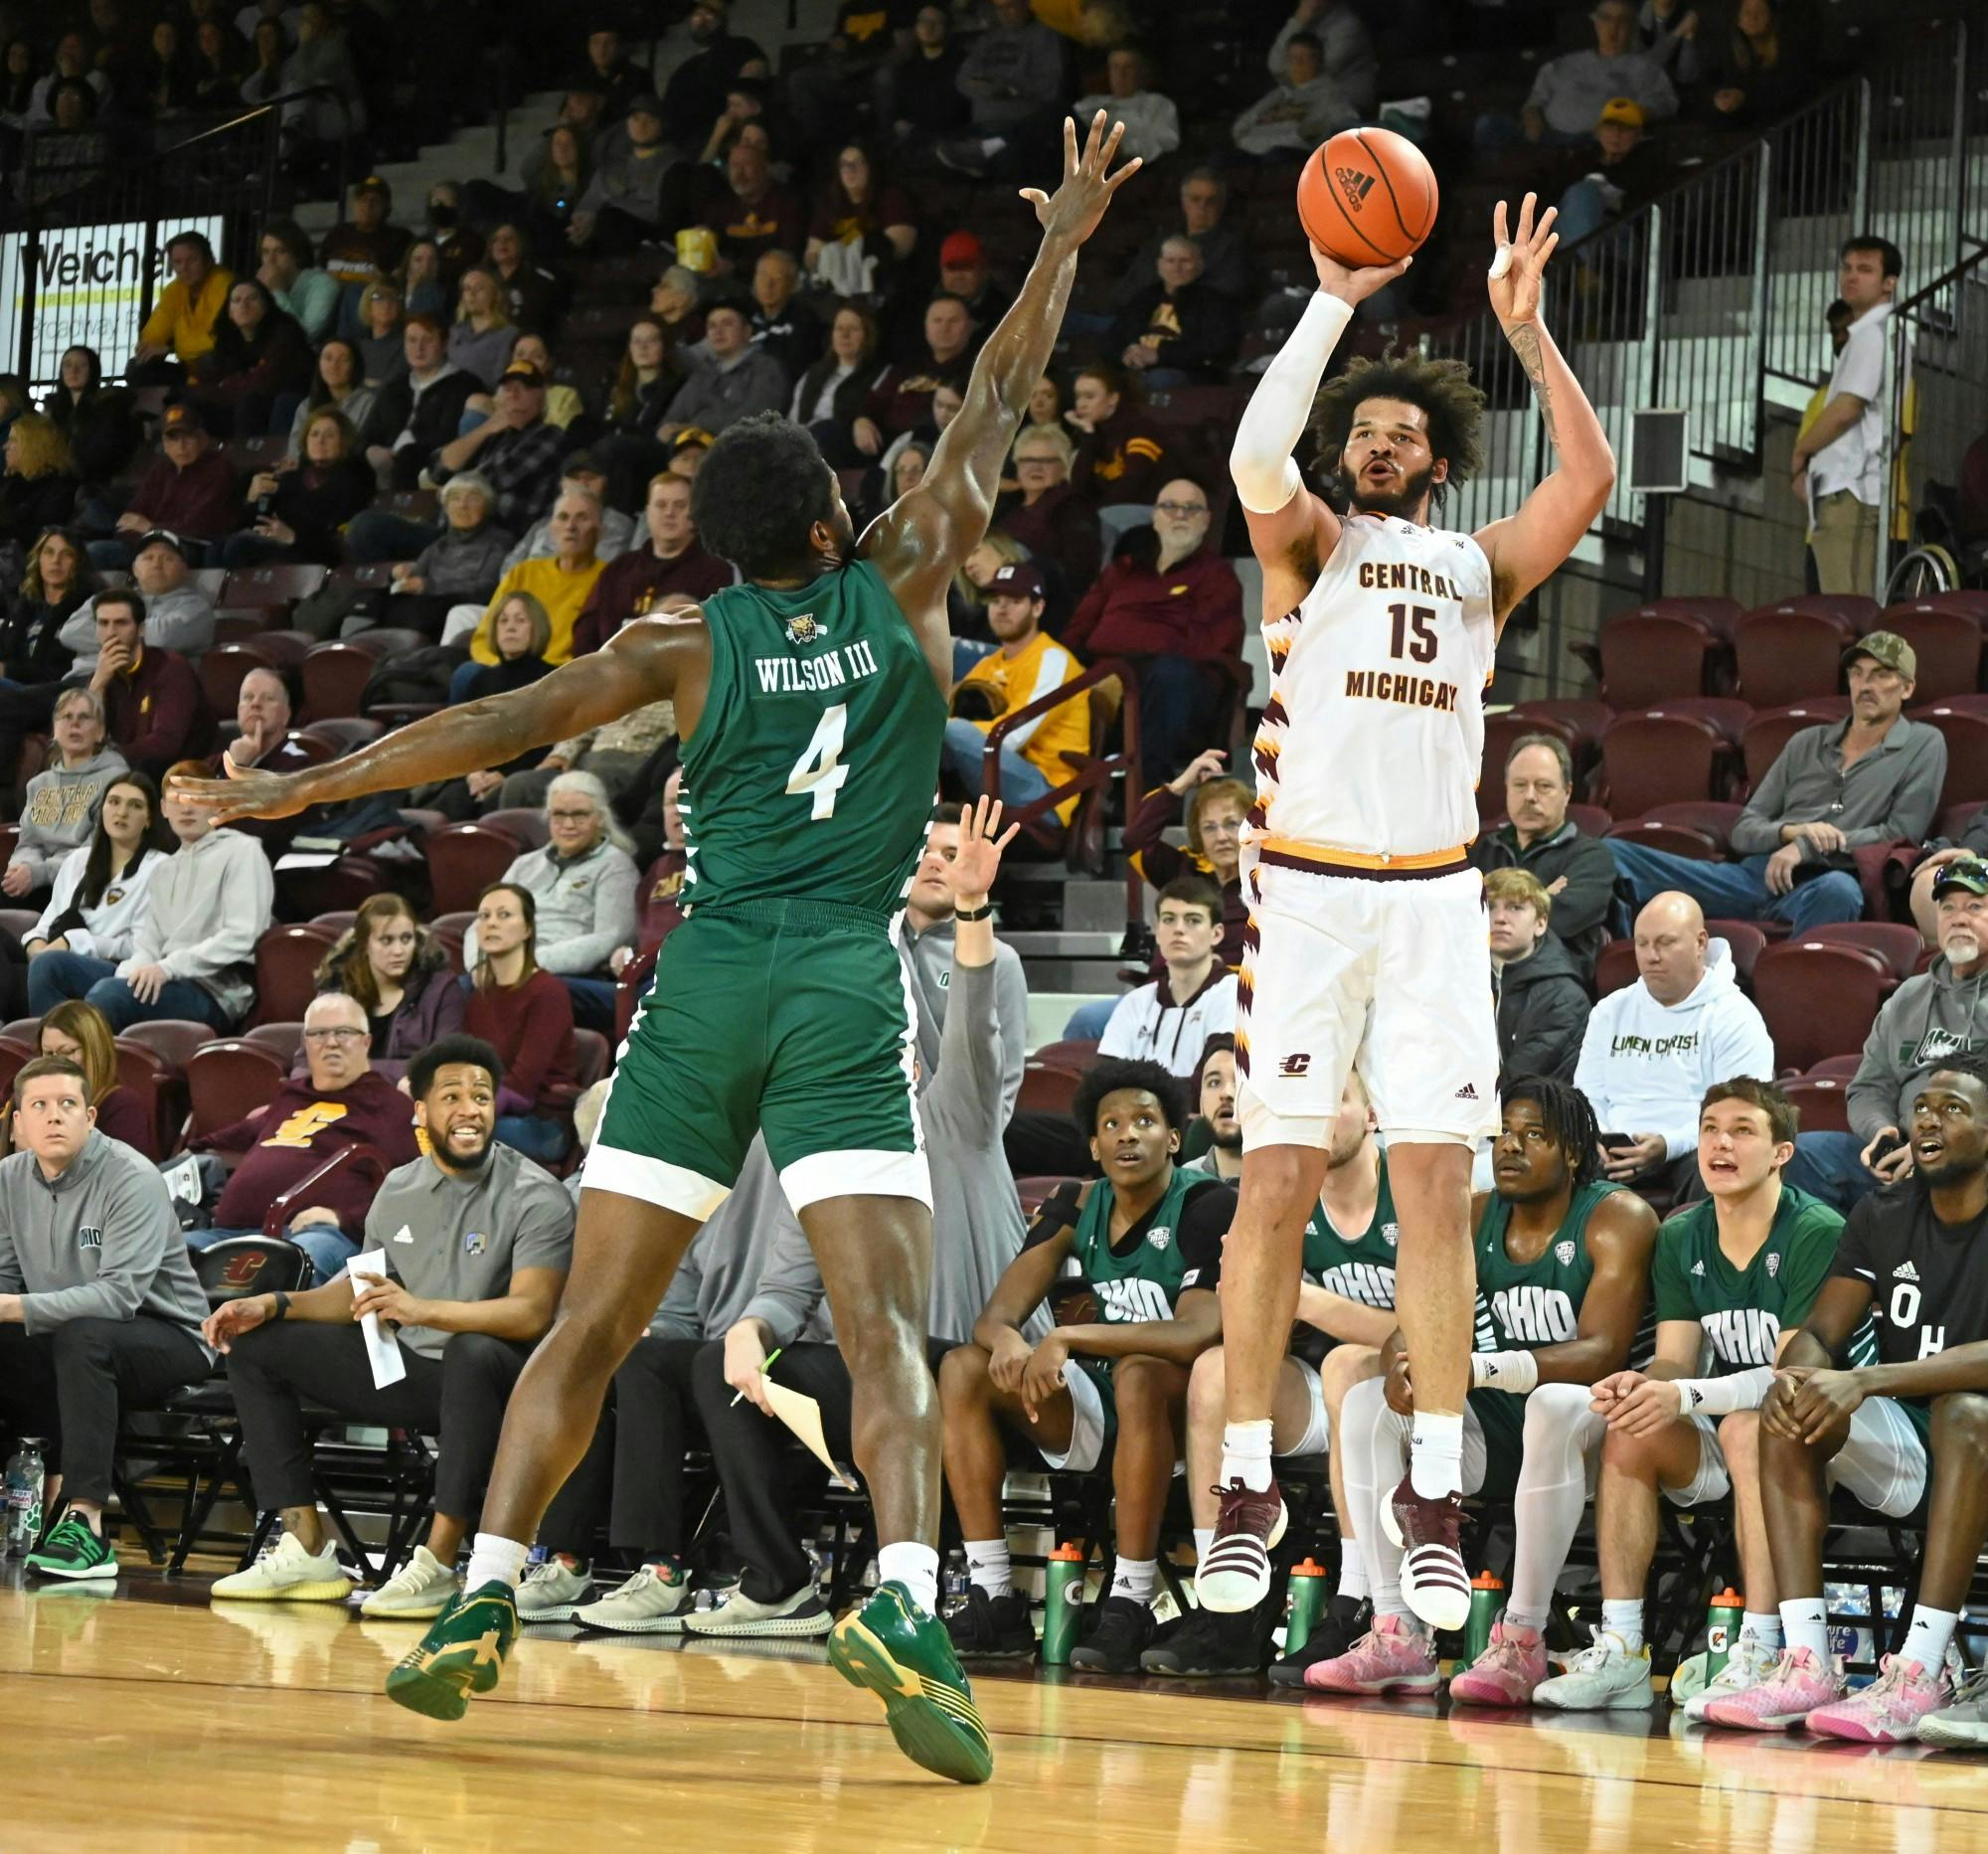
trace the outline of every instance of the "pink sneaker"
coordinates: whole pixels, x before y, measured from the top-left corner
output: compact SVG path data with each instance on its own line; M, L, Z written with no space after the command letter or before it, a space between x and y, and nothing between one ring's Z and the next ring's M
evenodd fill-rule
M1714 1701L1704 1709L1706 1724L1755 1731L1779 1731L1801 1723L1818 1710L1843 1699L1846 1683L1828 1667L1818 1663L1811 1650L1785 1648L1771 1673L1760 1683L1731 1697Z
M1884 1744L1914 1741L1919 1720L1952 1704L1953 1692L1945 1671L1928 1671L1921 1663L1891 1654L1883 1659L1879 1680L1857 1694L1809 1713L1806 1723L1808 1730L1822 1735L1865 1743Z
M1469 1668L1453 1675L1448 1690L1452 1702L1491 1706L1523 1706L1531 1704L1535 1688L1548 1677L1549 1667L1542 1637L1538 1632L1509 1627L1501 1620L1493 1625L1488 1648Z
M1377 1616L1371 1630L1344 1655L1314 1664L1305 1671L1304 1682L1308 1688L1335 1693L1375 1695L1395 1692L1433 1693L1439 1680L1432 1640L1408 1627L1408 1619L1398 1615Z

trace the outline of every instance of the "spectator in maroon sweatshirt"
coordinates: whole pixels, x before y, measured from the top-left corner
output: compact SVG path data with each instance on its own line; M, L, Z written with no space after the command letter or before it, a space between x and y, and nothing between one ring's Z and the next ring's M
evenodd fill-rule
M575 622L573 654L577 656L599 648L629 619L656 611L675 593L698 601L736 581L735 569L702 547L691 520L691 480L666 470L650 479L646 505L647 545L635 547L615 559L602 571Z
M1068 435L1056 425L1025 424L1010 453L1019 491L998 500L993 522L1026 548L1038 566L1053 565L1063 585L1053 586L1049 614L1054 629L1097 578L1103 548L1096 509L1077 495L1069 480L1076 449ZM1055 592L1064 595L1061 609Z
M411 1098L370 1067L371 1028L364 1005L345 993L325 992L313 999L305 1012L303 1037L308 1077L286 1082L260 1111L192 1142L192 1149L242 1156L214 1210L215 1227L188 1233L188 1246L200 1250L229 1237L261 1234L263 1216L271 1202L323 1165L341 1147L364 1144L376 1150L389 1170L419 1157ZM350 1166L310 1193L311 1201L291 1214L286 1235L310 1255L318 1281L330 1280L360 1249L364 1223L381 1178Z
M1137 383L1116 363L1098 361L1077 374L1072 384L1072 409L1065 420L1080 436L1071 479L1077 493L1098 508L1121 506L1148 507L1179 459L1168 459L1169 437L1144 409Z
M1236 574L1211 541L1211 504L1199 483L1178 476L1160 488L1152 529L1132 529L1122 537L1118 552L1080 603L1061 640L1090 663L1109 656L1130 659L1138 673L1142 776L1147 787L1170 781L1206 744L1214 724L1223 680L1210 666L1240 653L1242 639L1242 590Z
M144 536L155 530L171 531L191 554L200 553L234 531L243 504L233 468L211 438L195 406L183 404L170 407L165 415L160 456L139 477L111 536L89 543L89 559L99 570L128 570Z
M547 1166L562 1158L571 1142L570 1126L555 1093L575 1080L577 1062L571 992L559 978L539 967L536 960L536 901L530 890L503 880L486 888L479 899L476 923L478 953L463 1029L496 1047L504 1066L495 1137Z
M108 740L130 766L160 778L175 761L204 746L211 727L196 674L188 660L174 651L149 647L142 636L147 606L141 593L112 588L96 595L93 605L98 654L89 685L104 704Z

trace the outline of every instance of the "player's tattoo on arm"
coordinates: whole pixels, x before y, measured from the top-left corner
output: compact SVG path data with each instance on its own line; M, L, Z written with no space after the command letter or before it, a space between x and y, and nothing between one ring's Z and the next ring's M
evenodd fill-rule
M1543 349L1537 328L1527 322L1507 331L1509 340L1535 393L1550 442L1557 451L1560 445L1550 384L1547 378Z

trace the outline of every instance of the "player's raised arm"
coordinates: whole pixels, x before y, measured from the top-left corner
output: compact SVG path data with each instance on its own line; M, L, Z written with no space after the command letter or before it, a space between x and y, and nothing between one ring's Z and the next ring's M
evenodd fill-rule
M1311 586L1338 539L1340 520L1322 499L1304 492L1293 452L1310 424L1314 403L1333 352L1359 303L1408 269L1410 257L1389 265L1349 269L1314 246L1311 253L1320 285L1292 332L1261 377L1239 423L1229 462L1257 558L1265 569L1265 608L1281 611L1296 603ZM1272 584L1286 574L1290 585Z
M1142 165L1138 158L1111 172L1124 125L1106 126L1105 112L1097 111L1079 152L1074 122L1065 120L1064 177L1054 197L1034 188L1022 190L1044 228L1041 248L1019 294L980 351L965 390L963 407L940 436L920 485L898 501L866 532L861 551L881 570L907 612L942 610L946 583L985 535L1008 449L1055 347L1076 272L1077 251L1095 230L1114 193Z
M444 779L503 763L532 747L566 740L668 696L701 702L709 665L709 640L701 617L678 616L630 621L605 647L573 660L533 685L508 694L463 703L411 723L348 757L290 774L236 770L228 760L229 777L208 780L174 779L171 789L189 800L211 806L220 825L245 817L283 818L308 807Z
M1535 223L1536 196L1528 192L1521 205L1517 238L1508 237L1507 205L1501 201L1494 211L1495 256L1487 285L1493 309L1531 384L1558 462L1513 516L1491 524L1476 535L1493 569L1495 613L1500 626L1520 600L1565 562L1605 504L1617 477L1614 455L1597 417L1541 318L1541 278L1559 239L1552 229L1558 210L1550 207Z

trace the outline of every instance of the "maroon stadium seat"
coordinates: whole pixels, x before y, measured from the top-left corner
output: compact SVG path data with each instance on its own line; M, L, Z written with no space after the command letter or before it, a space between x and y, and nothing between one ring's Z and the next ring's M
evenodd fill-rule
M1911 646L1916 657L1913 700L1920 703L1979 693L1983 642L1981 623L1974 617L1950 610L1916 605L1892 607L1881 615L1880 628L1893 630Z
M1632 841L1651 849L1697 860L1721 860L1721 843L1704 830L1679 822L1669 822L1653 816L1645 816L1614 823L1605 834L1610 838Z
M1710 722L1695 716L1655 712L1617 718L1601 741L1602 771L1608 808L1615 817L1639 817L1657 806L1674 801L1714 799L1721 796L1732 754L1724 736Z
M364 689L383 660L427 647L428 639L419 632L398 627L382 627L314 645L304 657L302 668L305 715L310 722L359 716Z
M1677 697L1640 712L1690 716L1707 722L1737 749L1753 712L1748 703L1734 697Z
M1862 1060L1860 1051L1858 1055L1841 1054L1823 1059L1810 1067L1809 1076L1819 1079L1835 1079L1847 1081L1854 1079Z
M1645 820L1681 826L1700 831L1714 840L1723 853L1729 850L1732 831L1743 808L1737 803L1716 801L1685 801L1660 805L1647 814Z
M1749 611L1740 618L1734 634L1740 694L1756 708L1781 706L1806 698L1835 694L1842 686L1841 652L1855 639L1855 629L1847 620L1784 604Z
M1859 922L1818 926L1790 935L1790 941L1854 945L1876 953L1899 982L1912 974L1926 948L1918 929L1909 924L1890 922Z
M1897 603L1878 613L1867 628L1880 629L1896 629L1893 619L1897 614L1942 611L1972 618L1980 625L1988 629L1988 590L1958 590L1924 593Z
M424 849L431 880L434 911L443 914L462 912L472 915L483 890L503 877L510 865L527 847L507 831L479 822L452 825L429 835Z
M1958 844L1981 807L1981 801L1969 801L1942 808L1935 820L1932 834Z
M1832 724L1849 716L1849 698L1836 696L1810 699L1772 709L1756 710L1742 732L1742 752L1748 789L1757 788L1776 758L1794 735L1809 727Z
M194 1134L203 1137L253 1113L269 1102L283 1083L289 1066L270 1049L246 1039L218 1039L201 1047L186 1068Z
M317 992L316 969L337 936L312 924L269 927L259 938L254 949L256 995L250 1021L255 1024L301 1020Z
M1724 940L1727 944L1736 969L1742 983L1749 981L1756 960L1769 942L1766 934L1759 926L1749 922L1712 919L1705 924L1708 936Z
M1852 1132L1847 1103L1847 1084L1841 1079L1811 1076L1781 1082L1782 1091L1799 1115L1799 1130L1805 1132L1829 1130Z
M286 609L317 591L326 582L329 570L321 565L289 564L238 568L229 574L218 603L233 609Z
M1017 1100L1017 1107L1067 1116L1073 1107L1077 1091L1081 1081L1081 1072L1075 1068L1043 1063L1032 1059L1025 1066Z
M118 1041L139 1043L150 1049L172 1069L184 1073L197 1050L215 1038L210 1025L192 1020L156 1019L133 1024L119 1034Z
M549 842L549 828L545 810L540 807L504 807L485 813L479 821L488 827L505 832L515 838L527 849L543 848Z
M1601 947L1596 960L1594 980L1597 999L1635 983L1639 976L1633 939L1611 939Z
M1542 727L1542 731L1552 731L1545 724L1559 724L1574 729L1573 743L1577 764L1592 762L1602 735L1613 718L1613 711L1606 703L1590 700L1567 699L1540 699L1515 704L1512 713Z
M1778 1072L1802 1074L1824 1057L1861 1052L1878 1009L1896 984L1891 969L1880 955L1863 947L1790 939L1767 947L1756 960L1752 976L1752 992L1772 1038Z
M1824 616L1860 635L1876 626L1875 621L1879 614L1879 605L1873 597L1859 593L1801 593L1770 601L1754 609L1799 612Z
M1636 612L1603 621L1595 648L1600 671L1600 697L1613 708L1644 708L1673 698L1715 693L1715 673L1725 660L1724 642L1707 626L1694 616Z
M1717 635L1730 640L1742 610L1740 600L1726 595L1695 594L1691 595L1669 595L1646 600L1635 609L1640 613L1696 617Z
M266 1021L245 1032L243 1040L272 1053L284 1066L286 1073L293 1067L302 1045L303 1024L298 1020Z
M1911 710L1911 718L1938 727L1947 741L1947 770L1939 801L1942 809L1970 802L1988 800L1988 716L1949 702Z

